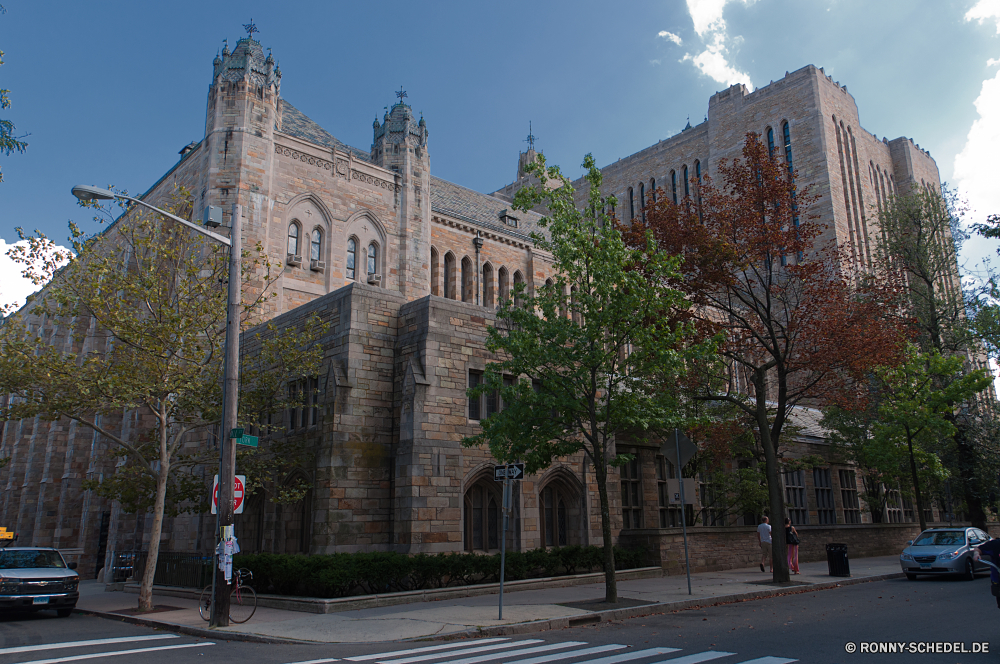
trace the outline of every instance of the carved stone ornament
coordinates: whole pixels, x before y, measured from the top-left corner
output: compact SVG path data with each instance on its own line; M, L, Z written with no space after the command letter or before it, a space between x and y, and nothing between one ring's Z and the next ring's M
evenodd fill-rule
M332 162L319 158L285 147L275 144L275 153L289 157L293 160L298 160L328 171L332 171L333 166Z
M352 169L352 179L360 181L379 188L394 192L399 191L400 187L394 183L387 181L381 179Z

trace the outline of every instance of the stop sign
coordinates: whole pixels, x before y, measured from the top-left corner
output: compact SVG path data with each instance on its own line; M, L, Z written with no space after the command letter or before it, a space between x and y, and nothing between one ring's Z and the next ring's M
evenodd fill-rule
M234 514L239 514L243 513L245 488L245 476L236 475L234 485ZM218 495L219 479L217 474L214 478L212 505L211 513L216 515L218 507Z

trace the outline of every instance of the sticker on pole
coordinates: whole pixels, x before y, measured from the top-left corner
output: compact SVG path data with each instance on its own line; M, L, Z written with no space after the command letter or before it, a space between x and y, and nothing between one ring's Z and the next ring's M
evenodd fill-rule
M239 475L235 476L233 500L234 504L234 514L243 514L245 489L245 476ZM213 485L211 514L217 514L218 510L219 479L218 475L215 475Z

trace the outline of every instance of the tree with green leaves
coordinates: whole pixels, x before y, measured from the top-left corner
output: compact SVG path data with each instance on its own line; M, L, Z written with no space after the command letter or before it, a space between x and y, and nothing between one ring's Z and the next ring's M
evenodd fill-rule
M944 356L935 351L922 354L916 347L911 347L906 360L894 367L881 367L875 372L881 384L882 397L878 407L879 417L873 428L872 442L875 448L895 447L905 454L910 474L910 479L921 529L927 529L925 510L927 492L922 490L930 480L943 478L947 474L940 460L942 453L940 441L950 439L956 432L952 415L956 404L963 403L987 387L992 380L984 370L967 371L963 365L964 357L957 355Z
M512 298L502 302L494 325L488 331L487 347L498 360L488 365L483 384L469 391L470 399L498 390L507 408L482 421L482 432L464 439L464 446L488 445L493 456L501 462L524 461L529 473L547 467L556 459L583 452L593 466L600 504L607 603L617 603L611 515L608 487L614 469L633 457L616 452L616 443L626 439L636 442L649 440L685 423L675 386L689 361L713 361L713 343L694 340L692 327L667 317L665 312L687 309L683 296L666 284L674 274L678 259L653 251L652 245L636 249L625 247L618 224L602 211L615 201L600 194L602 176L590 154L583 160L589 191L588 202L581 211L574 202L574 189L557 167L546 167L543 156L528 169L540 184L519 190L514 206L524 211L545 204L550 214L539 222L546 234L534 234L535 247L553 255L554 284L536 287L534 294L520 284Z
M28 143L22 140L23 136L15 136L15 126L12 121L5 119L0 119L0 153L8 156L15 152L22 153L26 150ZM10 107L9 90L4 88L0 88L0 109L6 110ZM0 51L0 66L3 65L3 51ZM0 14L6 13L6 9L0 4ZM3 181L2 171L0 171L0 182Z
M87 240L74 230L73 243L76 258L58 273L23 314L8 317L0 329L0 392L14 395L0 415L7 420L36 417L49 422L65 418L95 431L110 443L109 455L120 460L116 471L86 485L100 495L119 501L127 511L153 511L148 556L140 587L139 609L152 609L152 585L165 515L204 509L208 490L197 468L218 464L218 455L210 441L217 435L221 414L228 264L224 250L206 245L199 234L160 216L132 209L101 234ZM257 330L263 363L249 363L243 375L241 399L253 408L250 422L245 408L240 420L247 425L257 422L261 408L281 409L288 406L284 380L316 373L323 355L314 342L322 326L314 320L298 331ZM270 263L246 252L243 259L244 284L252 277L266 282ZM244 303L244 323L253 321L262 299L259 295ZM173 211L180 216L190 213L191 203L183 195ZM131 426L115 426L127 420Z
M989 348L989 337L976 330L976 325L988 323L988 314L976 315L976 306L970 306L963 292L958 262L958 246L967 237L961 223L965 205L945 186L940 194L936 190L915 187L910 193L895 196L884 202L878 214L880 232L877 245L879 254L886 257L885 267L898 275L904 294L901 306L921 353L945 356L957 355L971 360L966 371L980 370L976 358L984 348ZM981 408L980 399L971 394L968 400L954 403L946 416L954 427L948 438L951 444L942 453L973 524L981 529L986 527L985 505L990 489L996 484L995 464L983 464L984 451L975 432L995 419L991 408ZM948 376L935 374L936 390L946 390L948 381L958 379L965 374L959 372Z

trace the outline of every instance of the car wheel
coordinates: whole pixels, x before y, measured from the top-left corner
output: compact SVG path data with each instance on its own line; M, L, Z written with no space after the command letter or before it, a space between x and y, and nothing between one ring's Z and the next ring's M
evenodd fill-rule
M907 572L906 574L906 578L911 581L915 580L917 579L917 575L912 573Z
M65 609L57 609L57 616L61 618L65 618L70 616L74 610L71 608Z
M963 579L971 581L975 579L975 571L973 562L971 557L967 557L965 563L965 570L963 575Z

